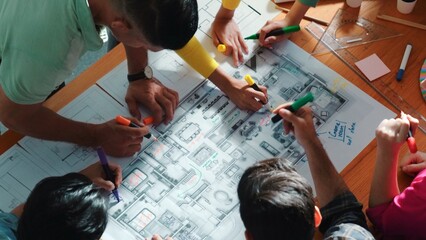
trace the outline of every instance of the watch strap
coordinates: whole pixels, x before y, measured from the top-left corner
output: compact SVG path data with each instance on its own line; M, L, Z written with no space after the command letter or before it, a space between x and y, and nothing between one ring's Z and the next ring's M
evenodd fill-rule
M127 77L128 81L131 82L138 80L143 80L148 79L148 78L145 73L146 72L142 71L134 74L128 74Z

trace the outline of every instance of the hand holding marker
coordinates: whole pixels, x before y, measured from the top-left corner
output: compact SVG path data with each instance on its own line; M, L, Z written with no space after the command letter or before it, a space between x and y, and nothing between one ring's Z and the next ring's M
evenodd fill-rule
M253 78L248 74L247 73L244 77L244 78L250 87L257 91L262 92L262 91L255 82ZM267 104L262 101L260 101L263 105Z
M140 126L135 123L130 121L130 120L125 118L122 116L118 115L117 117L116 115L116 121L117 123L122 125L136 128L140 128ZM148 118L147 118L142 122L147 125L153 122L152 121L152 120L150 117L149 120L151 120L148 124ZM153 136L151 135L153 134L149 133L144 136L145 138L149 139ZM157 141L157 138L153 137L153 140L156 141Z
M115 187L112 191L113 194L117 200L117 202L120 202L120 200L116 184L115 183L115 179L114 175L111 170L108 163L106 155L104 151L101 147L98 147L96 150L99 158L100 160L101 165L106 176L106 180L110 181L113 183Z
M300 26L296 25L292 26L288 26L283 28L273 30L266 34L265 38L269 37L270 36L276 36L283 35L283 34L295 32L300 30ZM244 40L255 39L259 39L260 34L258 33L251 35L243 39L246 39Z
M314 99L314 97L312 93L310 92L309 91L306 95L296 100L294 103L287 107L285 108L292 112L296 112L299 109L305 105L309 102L312 102ZM271 120L274 124L275 123L281 120L283 118L278 114L275 115L275 116L271 118Z

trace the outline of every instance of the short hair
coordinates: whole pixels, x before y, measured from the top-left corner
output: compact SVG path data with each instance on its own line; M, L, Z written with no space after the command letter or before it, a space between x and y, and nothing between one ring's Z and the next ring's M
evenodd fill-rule
M78 173L71 173L58 177L49 177L42 180L38 183L30 194L24 207L23 213L18 224L17 235L17 239L22 240L69 240L73 239L86 240L91 240L100 239L106 227L108 219L108 211L109 200L104 190L94 186L90 179L83 175Z
M287 160L278 158L274 158L261 161L248 168L242 176L238 185L238 195L240 202L240 214L245 227L251 234L255 240L268 239L313 239L315 227L314 213L315 211L315 204L312 189L307 180L297 173Z
M197 0L112 0L115 4L131 22L135 24L148 41L152 44L167 49L177 50L185 46L194 35L198 27L198 9Z

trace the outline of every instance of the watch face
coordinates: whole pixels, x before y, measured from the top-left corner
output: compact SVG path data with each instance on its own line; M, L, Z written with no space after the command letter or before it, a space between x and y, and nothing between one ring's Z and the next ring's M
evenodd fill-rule
M150 66L146 66L144 70L144 72L146 76L146 78L151 79L153 76L153 71L151 67Z

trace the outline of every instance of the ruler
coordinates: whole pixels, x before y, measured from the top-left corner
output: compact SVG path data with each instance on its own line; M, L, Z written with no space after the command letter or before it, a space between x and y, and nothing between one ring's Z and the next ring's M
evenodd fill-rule
M354 56L345 48L341 46L337 40L318 24L312 22L306 26L306 30L319 40L317 45L320 44L324 46L342 61L366 83L378 93L384 99L393 107L398 111L402 111L418 119L419 121L419 129L426 134L426 118L415 110L412 106L408 103L392 89L379 79L372 82L356 67L355 63L359 60Z
M332 49L345 48L365 44L375 41L401 36L401 34L391 29L368 20L345 10L339 9L336 13L325 31L325 36L331 36L336 44ZM329 50L319 42L314 49L313 54L328 52Z

